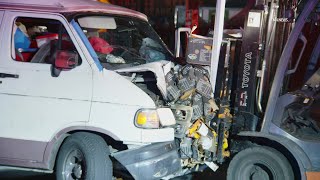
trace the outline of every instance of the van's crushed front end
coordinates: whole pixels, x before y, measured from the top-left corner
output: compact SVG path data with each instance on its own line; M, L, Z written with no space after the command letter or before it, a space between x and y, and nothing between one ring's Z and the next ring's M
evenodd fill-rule
M175 141L181 162L182 171L178 172L173 176L177 176L196 171L204 167L208 166L215 171L218 167L214 162L222 162L224 158L229 156L228 145L228 124L224 127L217 126L217 116L219 109L213 98L213 93L209 79L208 67L204 66L196 66L188 64L183 66L175 64L169 61L159 61L133 67L118 69L117 72L125 77L148 94L154 101L158 107L163 107L170 108L177 123L173 126L175 130ZM220 116L226 116L220 118L229 118L231 113L227 111L220 111ZM220 138L221 141L222 147L217 146ZM218 137L219 131L222 136Z
M92 55L99 67L120 74L128 83L132 83L148 95L154 102L156 113L146 112L137 112L135 119L135 126L142 130L141 138L153 137L151 142L146 139L141 143L151 143L150 146L142 146L121 152L117 152L114 156L136 177L150 179L171 175L171 177L185 174L200 169L206 165L215 170L219 167L212 162L221 162L229 155L227 138L231 122L230 110L226 108L219 108L213 97L213 91L211 86L208 66L194 65L181 65L173 63L174 57L160 38L146 21L137 18L105 15L93 15L75 17L75 21L81 26L82 33L90 47ZM174 142L157 144L157 142L164 142L163 138L173 137ZM165 135L157 131L172 129L172 134ZM164 109L168 112L158 113L158 109ZM149 172L140 172L139 168L145 169ZM165 115L159 118L160 114Z

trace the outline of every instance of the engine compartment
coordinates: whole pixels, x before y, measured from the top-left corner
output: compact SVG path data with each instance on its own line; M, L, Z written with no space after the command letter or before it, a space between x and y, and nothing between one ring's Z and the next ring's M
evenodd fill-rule
M163 73L153 70L157 68L145 68L145 65L137 66L133 69L122 69L118 72L129 80L150 96L154 101L157 107L169 107L172 111L176 119L175 132L176 143L179 148L179 153L182 160L182 165L184 169L181 173L188 173L206 164L214 170L219 167L212 162L216 161L222 163L230 154L228 150L228 141L229 131L231 124L231 119L225 122L221 122L221 118L231 116L230 111L225 108L220 108L213 98L213 91L210 83L209 66L194 65L188 64L184 66L167 61L168 62L160 62L148 63L156 67L161 64ZM159 79L164 80L165 84L159 83ZM163 87L165 87L166 92L163 91Z

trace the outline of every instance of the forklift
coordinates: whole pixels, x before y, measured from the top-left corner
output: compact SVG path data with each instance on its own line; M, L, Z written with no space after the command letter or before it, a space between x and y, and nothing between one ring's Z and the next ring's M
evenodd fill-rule
M231 160L228 168L227 175L227 180L240 180L255 179L259 180L278 179L284 180L301 179L320 179L320 173L320 128L320 70L319 66L320 44L319 28L320 18L320 0L287 0L283 1L273 0L257 0L253 9L249 11L243 26L241 38L233 38L226 34L223 28L224 20L225 0L217 1L214 30L212 42L212 55L209 63L210 69L210 80L215 100L220 107L214 120L207 125L217 133L217 151L211 156L213 161L219 164ZM180 57L180 33L192 31L188 28L179 28L176 32L176 57ZM187 62L193 64L200 63L188 61L188 55L186 55ZM207 164L211 169L216 170L212 165Z

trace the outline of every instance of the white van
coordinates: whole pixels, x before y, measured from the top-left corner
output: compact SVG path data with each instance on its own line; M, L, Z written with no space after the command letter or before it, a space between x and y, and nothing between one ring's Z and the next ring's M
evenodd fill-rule
M131 10L92 0L0 0L0 116L0 165L56 172L57 179L94 179L98 180L113 179L113 165L111 159L119 161L136 179L158 179L180 171L180 160L174 141L174 130L175 118L170 108L158 106L159 96L154 93L147 93L152 89L156 89L160 95L166 93L161 87L161 80L155 81L140 76L148 72L149 68L160 73L172 64L168 61L159 60L171 60L173 56L165 45L149 24L145 15ZM134 73L127 73L131 70L146 63L146 70L138 76Z

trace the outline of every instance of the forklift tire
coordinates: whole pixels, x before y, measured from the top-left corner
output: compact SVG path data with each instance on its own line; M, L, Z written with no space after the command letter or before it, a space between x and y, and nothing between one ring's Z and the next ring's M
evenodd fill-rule
M231 161L227 173L227 180L287 180L294 180L294 174L291 166L286 157L276 150L272 148L263 146L257 146L240 151Z
M110 154L108 146L102 137L94 134L83 132L78 132L68 137L62 145L59 151L58 157L56 163L56 179L59 180L79 179L88 180L112 180L112 163L109 157Z

